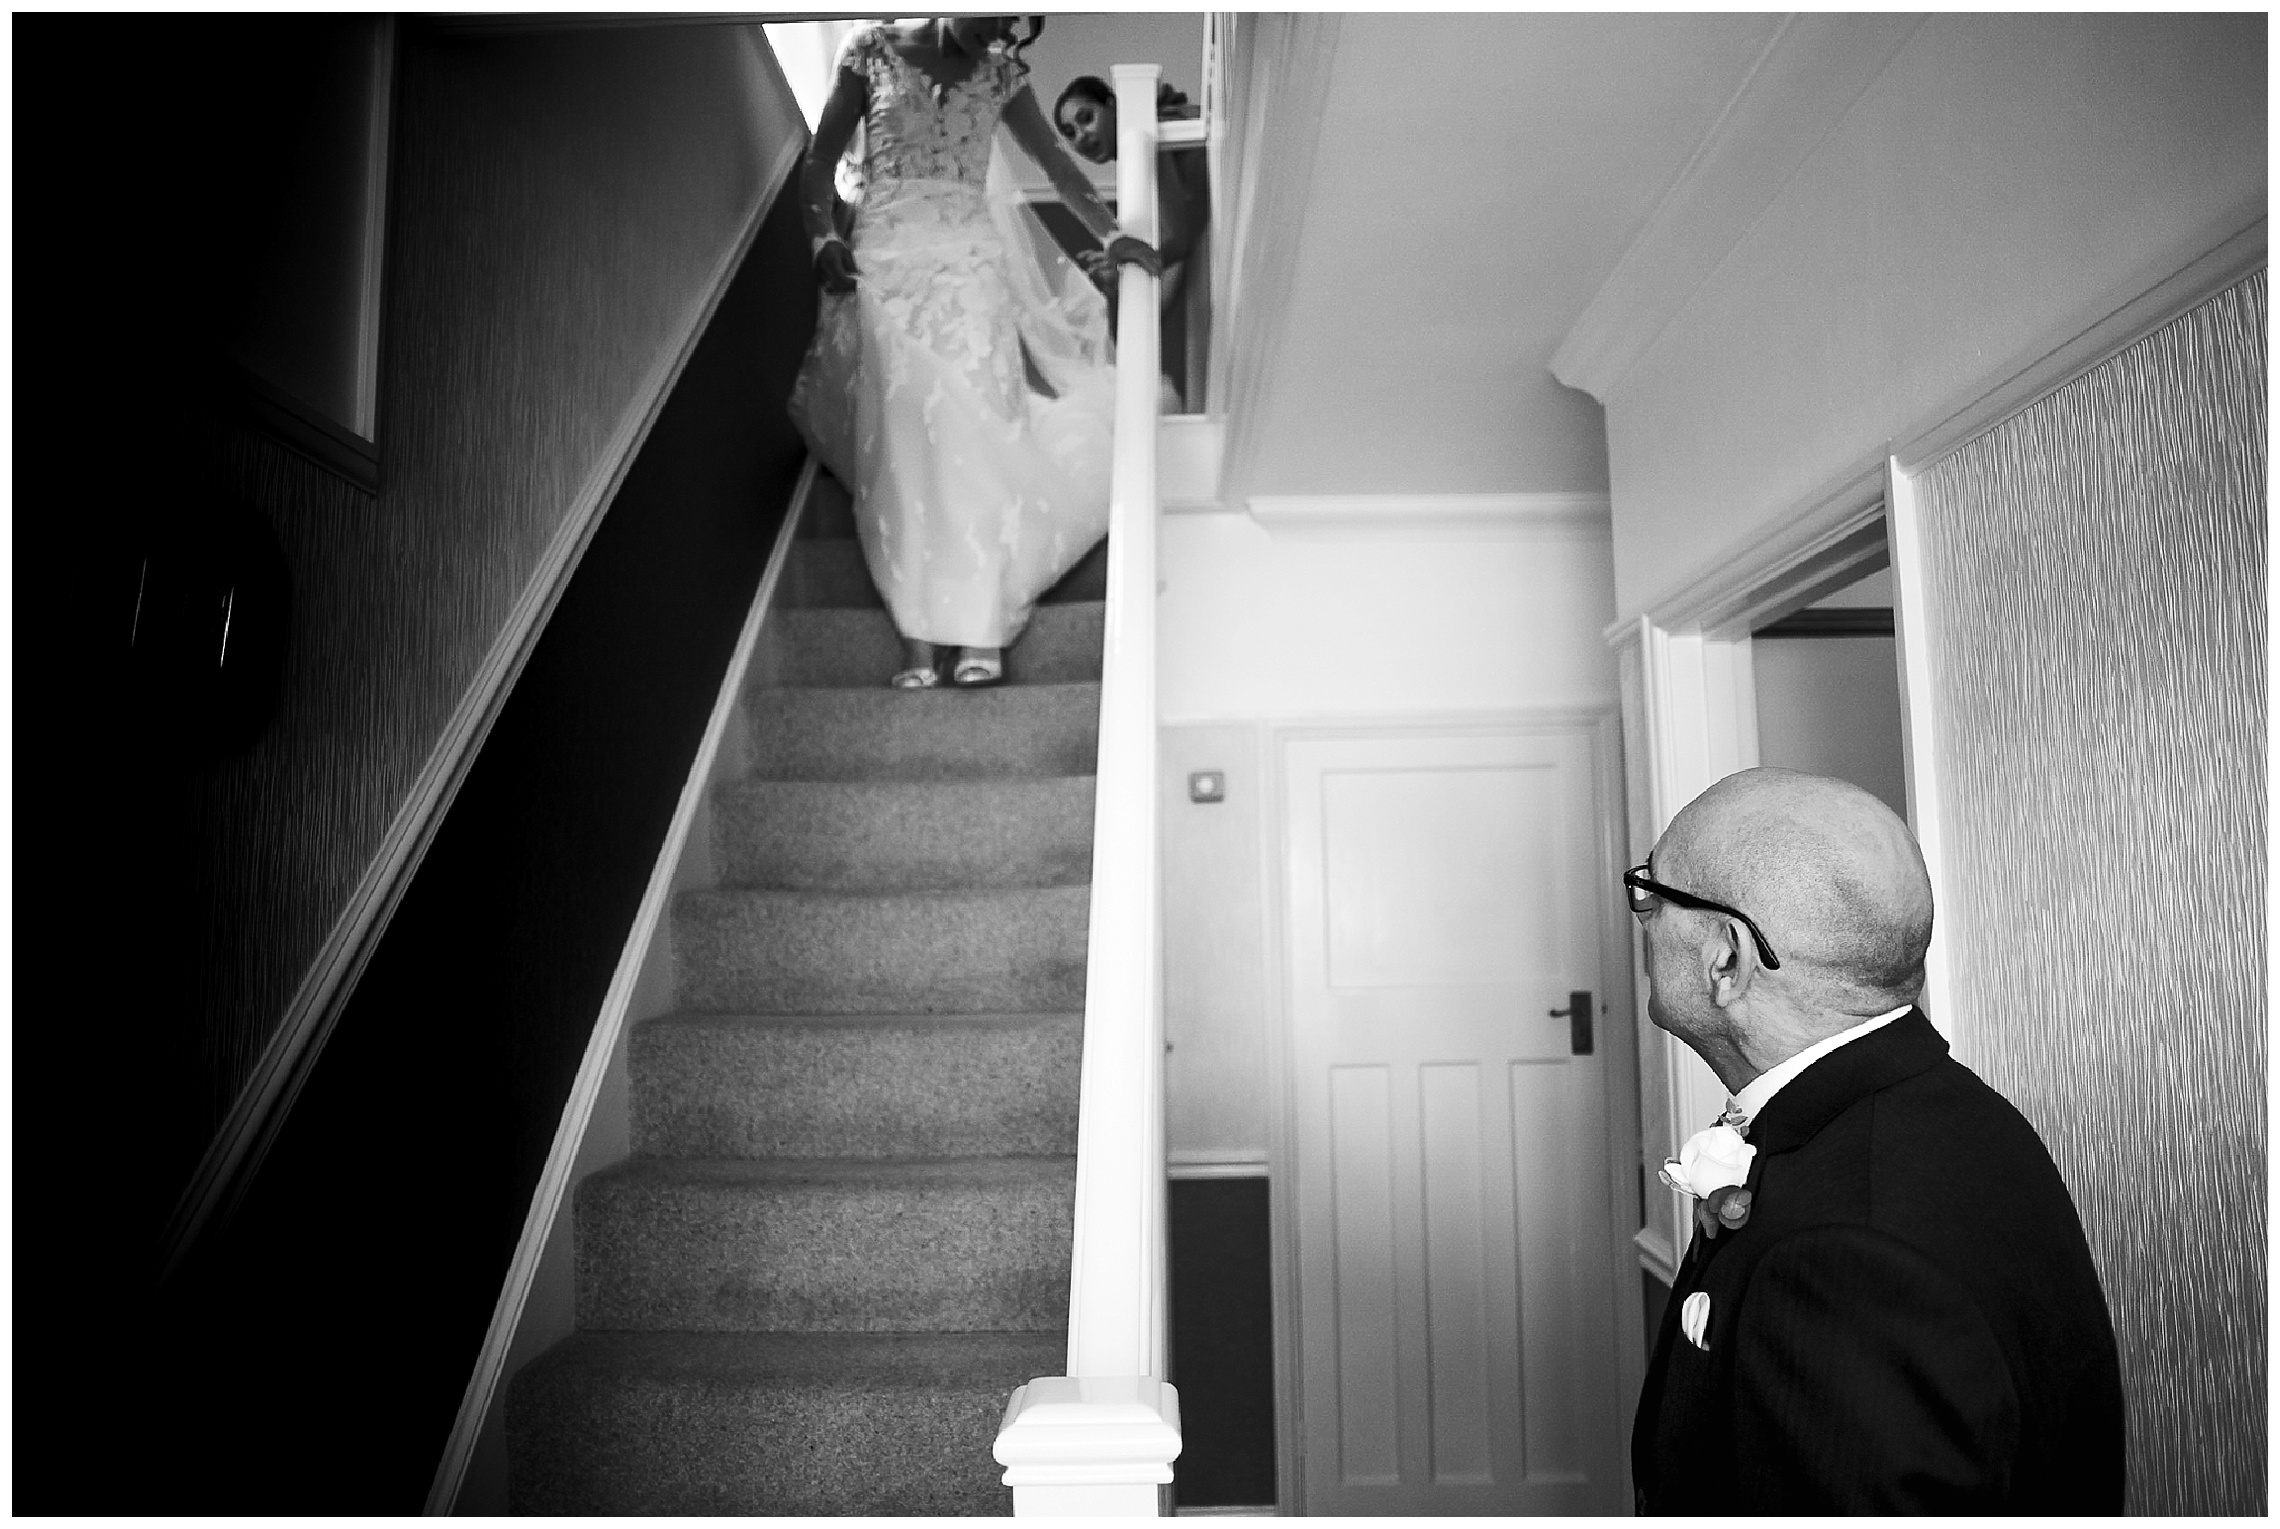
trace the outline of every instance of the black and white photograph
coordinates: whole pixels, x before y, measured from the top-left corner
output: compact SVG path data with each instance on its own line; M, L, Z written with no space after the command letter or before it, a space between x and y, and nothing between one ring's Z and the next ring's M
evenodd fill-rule
M12 1513L28 1517L2261 1516L2270 1511L2269 26L2265 11L1102 10L1019 15L572 9L141 11L48 5L12 14Z

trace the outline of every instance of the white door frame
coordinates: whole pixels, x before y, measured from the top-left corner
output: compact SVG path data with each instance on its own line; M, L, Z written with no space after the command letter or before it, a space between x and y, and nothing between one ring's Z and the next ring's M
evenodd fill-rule
M1604 634L1617 653L1623 688L1631 835L1625 865L1641 862L1676 812L1718 779L1759 762L1751 631L1887 565L1882 463L1853 474L1806 514L1732 556L1631 621L1618 623ZM1644 1008L1646 988L1635 936L1627 926L1622 939L1634 962L1634 1029L1642 1057L1639 1156L1648 1174L1685 1139L1719 1114L1728 1096L1716 1077L1683 1043L1651 1026ZM1691 1220L1685 1202L1676 1192L1650 1190L1645 1225L1633 1230L1638 1266L1672 1282Z
M1643 1380L1646 1359L1633 1264L1626 1256L1638 1193L1633 1146L1639 1140L1637 1062L1630 1025L1613 1021L1633 1012L1629 925L1618 891L1625 840L1621 729L1617 711L1602 707L1323 720L1287 720L1268 723L1263 811L1267 814L1265 885L1270 1141L1271 1260L1273 1287L1278 1515L1303 1515L1303 1375L1299 1310L1295 1058L1288 984L1287 843L1285 773L1290 744L1302 741L1588 730L1594 782L1594 868L1607 888L1600 915L1601 993L1611 1021L1600 1026L1597 1042L1607 1058L1605 1114L1612 1213L1608 1230L1619 1397L1634 1396ZM1617 1443L1628 1498L1628 1409L1618 1405L1626 1436Z

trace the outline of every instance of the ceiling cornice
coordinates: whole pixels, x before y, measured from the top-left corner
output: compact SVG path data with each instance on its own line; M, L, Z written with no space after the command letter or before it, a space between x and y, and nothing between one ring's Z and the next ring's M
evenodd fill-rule
M547 11L417 12L419 24L430 30L451 35L482 36L646 27L705 25L742 25L844 19L839 13L799 12Z
M1567 334L1550 362L1559 381L1606 402L1629 369L1676 316L1928 18L1921 15L1807 13L1786 17L1712 128Z
M1641 617L1665 631L1736 635L1805 606L1885 565L1885 458L1879 452L1848 465L1792 514L1775 516L1716 561L1622 615L1601 634L1610 646L1619 649L1631 640Z
M1242 500L1252 519L1271 533L1464 536L1550 534L1604 538L1610 535L1609 500L1604 491L1450 494L1340 494L1248 495Z

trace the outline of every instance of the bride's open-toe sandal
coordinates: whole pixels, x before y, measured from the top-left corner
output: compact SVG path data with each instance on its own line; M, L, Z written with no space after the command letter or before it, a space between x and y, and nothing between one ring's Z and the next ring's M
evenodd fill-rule
M904 666L889 678L889 687L901 690L930 689L940 686L942 677L936 666L938 651L932 643L917 638L905 638L902 642Z
M952 676L952 683L961 688L979 688L1000 684L1003 679L1003 659L1001 650L967 648L962 650Z

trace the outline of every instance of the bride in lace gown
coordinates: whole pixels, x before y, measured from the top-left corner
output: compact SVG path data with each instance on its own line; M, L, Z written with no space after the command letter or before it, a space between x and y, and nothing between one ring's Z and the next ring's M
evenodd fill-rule
M860 27L848 37L801 176L802 206L823 294L816 335L791 398L791 415L816 454L851 490L864 556L907 648L897 687L937 685L936 645L958 648L952 683L982 686L1003 677L1003 648L1025 624L1033 603L1106 532L1113 380L1105 305L1081 272L1026 226L1002 168L992 177L992 141L1000 125L1050 176L1065 203L1106 246L1109 258L1161 268L1149 245L1126 236L1060 145L1027 84L1013 17L962 17ZM852 229L841 233L832 171L845 153Z

